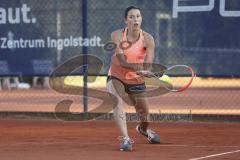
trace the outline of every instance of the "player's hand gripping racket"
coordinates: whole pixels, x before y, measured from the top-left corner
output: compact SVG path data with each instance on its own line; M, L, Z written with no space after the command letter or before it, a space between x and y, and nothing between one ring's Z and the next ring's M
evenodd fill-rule
M160 81L162 86L167 90L173 92L180 92L184 91L188 88L190 87L195 76L195 74L192 68L186 65L173 65L175 66L167 67L162 67L161 69L152 71L146 70L137 71L138 74L148 77L153 77Z

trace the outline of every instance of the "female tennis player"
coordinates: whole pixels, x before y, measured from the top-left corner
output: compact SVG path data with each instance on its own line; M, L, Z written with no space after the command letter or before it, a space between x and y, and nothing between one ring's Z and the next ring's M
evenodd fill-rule
M112 57L111 66L109 70L107 84L107 91L116 96L118 100L118 105L113 109L115 119L122 134L121 138L122 142L120 145L120 151L131 151L133 142L128 134L126 120L126 115L123 109L123 102L125 95L135 107L136 111L140 118L140 124L136 128L137 132L141 134L146 137L150 143L160 143L160 136L152 130L148 129L149 121L149 113L148 102L146 97L146 88L144 80L145 75L146 77L152 76L145 73L139 73L136 71L151 69L150 65L143 69L143 63L151 64L153 62L154 56L155 45L153 37L148 33L141 29L142 18L140 8L133 6L131 6L125 9L125 19L126 27L112 32L111 36L112 40L116 45L115 53Z

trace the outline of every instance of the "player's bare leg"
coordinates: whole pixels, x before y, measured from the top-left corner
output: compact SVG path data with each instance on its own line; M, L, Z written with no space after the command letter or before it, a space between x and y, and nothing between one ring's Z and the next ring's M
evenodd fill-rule
M160 136L156 133L148 128L150 119L149 118L149 114L148 101L146 97L145 98L145 93L137 93L139 94L134 94L130 95L132 101L133 101L136 111L138 114L140 118L140 123L136 128L137 132L143 135L147 138L149 142L155 144L160 143Z
M125 90L123 85L120 81L113 79L107 83L107 87L108 91L109 92L117 97L118 101L118 105L114 108L113 112L114 116L114 118L120 130L122 136L120 136L122 142L120 145L120 150L123 151L128 151L132 150L132 145L133 141L129 138L127 128L126 117L126 113L124 112L123 105L123 101L122 97L124 96Z

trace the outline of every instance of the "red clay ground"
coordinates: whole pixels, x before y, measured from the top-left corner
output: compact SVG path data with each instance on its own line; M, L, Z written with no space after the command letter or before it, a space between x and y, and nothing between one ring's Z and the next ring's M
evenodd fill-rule
M164 95L149 99L150 112L159 112L161 109L161 114L165 110L182 111L186 110L188 113L190 109L191 111L197 113L207 113L211 112L213 113L236 114L240 115L240 88L202 88L204 89L196 88L190 88L184 92L178 93L168 93ZM83 112L83 97L78 95L74 96L69 95L65 94L61 94L49 89L31 89L29 90L20 90L4 91L0 91L0 112L8 111L37 112L54 112L55 105L62 100L69 99L74 100L73 106L71 107L71 111ZM103 101L99 100L89 97L89 109L95 108L97 106ZM135 112L134 108L126 105L125 108L127 112Z
M134 160L211 160L240 160L240 123L210 123L184 122L175 122L169 123L157 122L151 124L152 128L161 134L162 142L160 145L149 145L144 137L137 135L135 131L136 122L128 122L130 135L135 141L133 151L127 153L118 151L119 143L117 136L119 135L118 130L114 123L109 121L77 122L69 122L50 120L20 120L0 119L0 160L99 160L123 160L127 159ZM160 97L150 99L150 110L171 110L175 111L182 110L200 110L209 113L212 111L218 112L223 110L224 114L232 113L240 115L240 99L239 88L225 88L219 89L215 88L195 89L190 89L180 94L176 94L170 93ZM10 111L31 112L53 112L57 103L65 99L71 99L75 102L70 111L82 111L82 96L73 96L57 93L51 90L34 90L22 90L0 91L0 112ZM89 105L90 109L96 107L102 101L90 98ZM130 112L134 111L133 107L125 106L126 110ZM212 157L206 158L210 155Z
M166 123L160 122L152 123L150 127L161 134L162 143L158 145L152 145L147 143L146 139L135 132L136 123L128 123L130 136L135 140L133 152L121 152L118 150L119 142L116 138L119 134L114 122L108 121L76 122L72 122L49 120L4 120L0 120L0 159L3 160L128 160L126 159L135 160L198 160L202 159L213 160L240 160L240 123L209 123L187 122L178 122ZM210 155L214 157L205 158ZM199 157L203 158L197 159Z

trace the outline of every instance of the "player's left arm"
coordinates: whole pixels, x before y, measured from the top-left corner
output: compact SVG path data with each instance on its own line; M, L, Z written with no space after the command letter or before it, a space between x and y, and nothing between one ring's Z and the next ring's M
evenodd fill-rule
M145 70L151 70L152 65L151 65L153 62L155 54L155 44L153 36L146 32L144 32L144 44L146 49L146 53L145 62L146 63L145 68L146 66Z
M149 33L145 32L143 32L144 40L144 46L146 50L146 55L144 65L144 70L146 71L142 72L142 71L137 72L137 74L147 77L151 77L153 76L151 72L147 72L150 71L151 71L155 53L155 45L154 38Z

